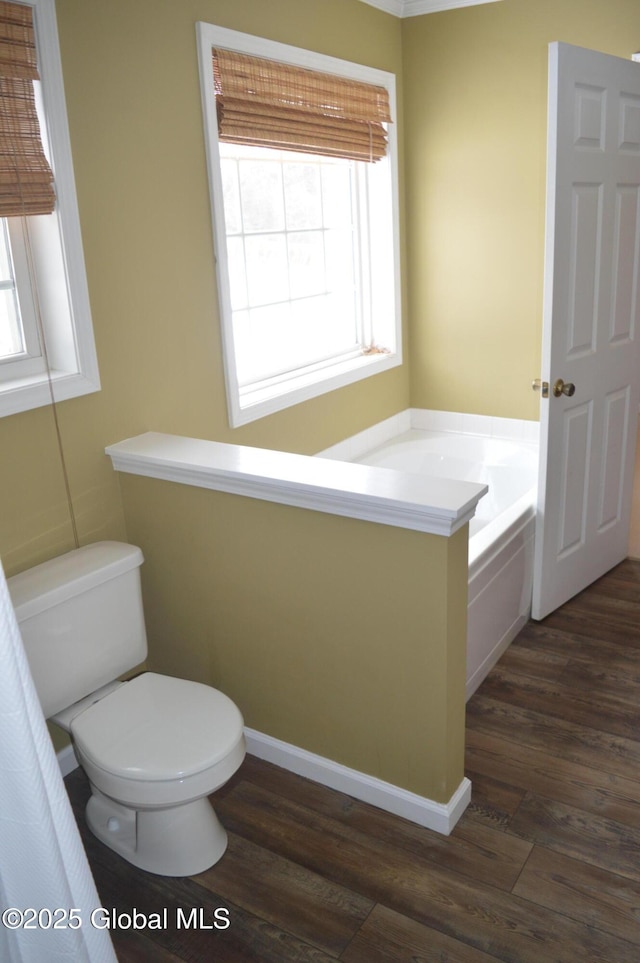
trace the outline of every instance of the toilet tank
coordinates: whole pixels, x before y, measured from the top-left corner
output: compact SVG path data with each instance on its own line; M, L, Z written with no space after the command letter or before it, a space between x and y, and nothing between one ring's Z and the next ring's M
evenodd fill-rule
M140 566L144 559L140 548L119 542L104 541L83 547L41 564L7 580L32 674L45 717L50 717L143 661L148 653L140 584Z

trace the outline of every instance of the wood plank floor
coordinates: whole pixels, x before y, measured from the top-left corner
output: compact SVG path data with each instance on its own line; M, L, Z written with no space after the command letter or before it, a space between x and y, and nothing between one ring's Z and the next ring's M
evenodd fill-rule
M217 810L229 833L229 849L219 864L196 878L169 880L143 873L113 855L86 831L81 813L88 793L86 780L78 769L66 779L103 906L121 913L168 911L168 929L112 931L119 963L239 963L243 961L343 961L347 963L487 963L498 960L514 963L633 963L640 959L640 563L626 561L541 623L529 623L467 706L467 773L473 784L472 803L448 839L251 757L218 796ZM229 911L227 929L177 928L180 907L184 921L195 908L210 927L217 907Z

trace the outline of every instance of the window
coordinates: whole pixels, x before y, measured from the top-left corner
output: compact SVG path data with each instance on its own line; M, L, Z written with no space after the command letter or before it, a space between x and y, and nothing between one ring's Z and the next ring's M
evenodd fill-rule
M6 415L51 403L52 395L57 401L99 390L99 379L86 282L67 124L58 42L54 0L32 0L28 3L2 4L11 16L11 9L32 8L39 79L32 80L43 151L53 175L55 202L53 213L30 213L30 207L23 216L0 216L0 415ZM7 115L6 101L2 111Z
M338 79L337 84L382 91L393 115L395 108L393 75L205 24L199 24L200 60L227 393L230 421L233 427L401 364L395 127L392 123L368 124L360 147L334 146L335 129L304 134L315 142L301 153L297 137L287 131L260 133L269 121L244 117L225 74L225 55L241 74L265 64L270 83L288 83L286 72ZM280 95L282 100L293 100L293 95Z

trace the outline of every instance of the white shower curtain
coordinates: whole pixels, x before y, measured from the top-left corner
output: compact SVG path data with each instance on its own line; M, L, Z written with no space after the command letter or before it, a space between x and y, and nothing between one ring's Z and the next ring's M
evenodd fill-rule
M108 931L91 926L91 912L101 905L71 809L31 676L3 571L0 563L0 961L11 963L117 963ZM55 920L67 924L65 928L52 928ZM36 928L24 928L27 921L35 922Z

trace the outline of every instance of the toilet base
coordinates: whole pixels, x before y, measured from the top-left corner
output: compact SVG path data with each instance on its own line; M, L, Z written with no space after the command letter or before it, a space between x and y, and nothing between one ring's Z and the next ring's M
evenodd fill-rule
M170 809L134 810L109 799L92 786L92 794L86 806L87 825L98 839L132 864L146 871L160 875L180 877L196 875L211 867L221 858L227 848L227 834L218 819L207 796Z

